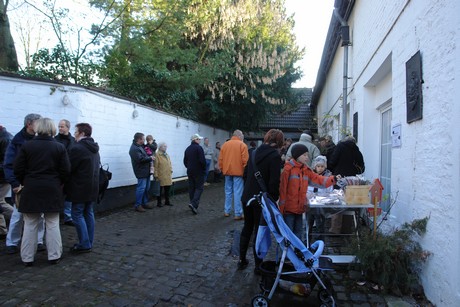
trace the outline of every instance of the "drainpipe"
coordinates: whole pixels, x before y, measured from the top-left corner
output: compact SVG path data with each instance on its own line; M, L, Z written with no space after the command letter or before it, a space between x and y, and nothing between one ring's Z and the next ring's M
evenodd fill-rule
M344 47L344 51L343 74L343 90L342 99L343 97L342 104L342 130L341 132L342 136L342 140L346 136L347 126L347 115L346 117L347 105L348 71L348 46L350 45L349 32L349 27L347 23L340 15L337 8L334 8L333 12L333 16L335 16L341 24L342 47Z

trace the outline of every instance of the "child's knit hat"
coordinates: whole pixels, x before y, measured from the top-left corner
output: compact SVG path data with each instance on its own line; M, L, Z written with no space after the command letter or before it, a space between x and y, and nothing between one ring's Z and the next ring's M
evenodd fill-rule
M301 144L295 144L291 150L291 155L293 159L298 160L296 159L305 153L308 152L308 149L305 145Z
M327 167L327 158L325 156L319 155L313 159L312 163L311 165L313 170L318 164L321 165L325 165L323 166Z

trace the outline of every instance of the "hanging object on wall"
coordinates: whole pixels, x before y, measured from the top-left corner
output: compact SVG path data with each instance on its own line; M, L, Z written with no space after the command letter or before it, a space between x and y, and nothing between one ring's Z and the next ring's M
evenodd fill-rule
M407 124L417 120L422 119L423 103L422 86L423 82L422 73L422 64L420 51L419 51L409 59L406 63L406 95L407 117Z

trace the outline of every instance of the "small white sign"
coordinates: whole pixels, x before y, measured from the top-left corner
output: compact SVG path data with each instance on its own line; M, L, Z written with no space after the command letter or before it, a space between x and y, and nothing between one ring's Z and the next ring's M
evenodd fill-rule
M392 140L392 147L401 147L401 124L394 124L392 128L392 136L391 134Z

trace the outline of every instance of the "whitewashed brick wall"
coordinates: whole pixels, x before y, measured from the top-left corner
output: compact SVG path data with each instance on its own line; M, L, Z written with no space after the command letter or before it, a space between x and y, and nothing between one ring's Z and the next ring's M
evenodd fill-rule
M381 114L379 107L389 100L392 111L392 124L400 123L402 131L402 147L392 149L392 197L398 196L391 212L395 226L408 221L429 216L428 233L421 239L422 247L433 254L424 267L421 276L426 295L436 306L458 306L460 299L460 238L460 131L459 127L460 109L458 98L460 94L460 53L459 49L460 35L460 1L417 1L411 0L386 1L371 0L356 2L349 22L352 34L349 62L349 103L348 122L351 127L352 113L359 112L359 146L365 158L367 178L378 178L380 174L380 146ZM410 124L406 124L406 79L405 64L419 49L422 57L423 83L423 119ZM320 126L322 113L330 111L330 115L340 114L340 105L337 101L342 92L342 84L337 82L342 77L343 48L339 47L319 101L318 114ZM385 64L385 59L390 59L390 68L386 76L375 84L371 82Z
M173 177L186 176L186 170L183 164L183 152L189 144L191 135L197 133L210 139L210 144L214 149L215 141L225 142L230 136L228 131L221 130L129 101L80 87L19 79L0 76L0 124L5 126L13 135L23 127L23 118L30 113L37 113L54 120L56 124L63 118L68 119L72 124L71 132L73 133L75 124L82 122L90 123L93 128L93 137L100 147L100 152L102 163L108 163L113 174L109 188L131 185L137 182L132 169L128 152L135 133L140 132L153 135L157 142L166 142L173 167ZM133 118L133 110L138 112L138 117Z

